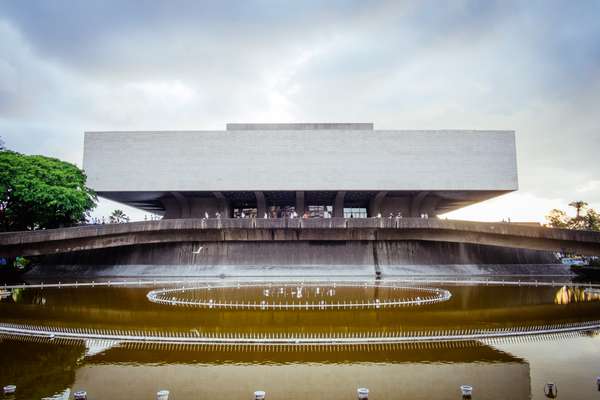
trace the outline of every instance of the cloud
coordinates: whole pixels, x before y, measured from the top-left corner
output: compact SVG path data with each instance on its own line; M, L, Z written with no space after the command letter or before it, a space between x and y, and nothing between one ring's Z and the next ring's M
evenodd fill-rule
M169 2L32 0L27 2L11 0L0 3L0 132L9 147L28 153L43 153L80 163L84 130L173 129L223 129L225 122L373 121L380 129L516 129L520 187L531 198L516 197L539 207L529 218L538 220L557 199L571 200L574 195L600 206L600 191L594 185L600 175L600 164L596 162L596 149L600 147L599 120L596 109L600 101L600 25L596 23L600 10L600 3L591 2L499 1L414 2L382 1L283 2L253 1L202 2L178 0ZM492 203L504 210L509 204Z
M576 192L579 193L588 193L598 191L600 191L600 180L592 180L576 188Z

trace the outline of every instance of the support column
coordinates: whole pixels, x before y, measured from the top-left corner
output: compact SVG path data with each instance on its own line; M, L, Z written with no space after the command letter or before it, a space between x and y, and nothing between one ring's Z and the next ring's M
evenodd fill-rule
M163 215L162 219L176 219L181 218L181 211L180 206L178 202L174 197L170 196L166 196L160 199L162 204L165 211Z
M257 204L257 218L263 218L265 213L266 213L266 203L264 193L260 191L257 191L253 193L255 193Z
M305 192L301 191L300 192L296 192L296 211L301 218L303 213L304 215L304 193Z
M344 215L344 203L345 191L338 191L336 195L335 202L333 209L333 217L343 217Z
M387 194L387 191L379 191L374 197L370 199L369 204L368 216L370 217L374 217L378 215L381 211L381 204L383 200Z
M304 195L305 191L296 191L296 195L295 210L297 214L301 217L304 213L305 212Z
M410 217L420 217L421 209L423 203L428 194L427 190L422 192L420 192L414 196L413 197L411 201L410 208Z
M171 193L175 198L180 208L180 218L189 218L191 217L190 206L188 200L184 195L179 192L171 192Z
M217 199L218 203L218 207L217 207L223 218L230 218L232 217L232 213L231 211L229 202L225 196L220 192L215 191L213 194Z
M432 194L427 197L427 198L423 203L420 210L420 213L427 213L430 218L433 217L437 216L438 212L437 207L441 200L442 199L438 196Z

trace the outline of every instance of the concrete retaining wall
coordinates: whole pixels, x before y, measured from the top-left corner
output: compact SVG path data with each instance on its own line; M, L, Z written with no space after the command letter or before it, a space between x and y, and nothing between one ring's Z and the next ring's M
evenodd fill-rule
M419 241L339 241L335 242L313 241L296 241L292 242L192 242L139 245L83 251L46 256L39 259L41 265L29 274L33 276L71 275L100 276L178 276L374 276L377 267L385 275L484 275L489 274L502 275L559 274L568 273L568 269L560 265L551 265L556 262L552 253L539 251L470 244Z
M425 265L442 264L547 264L557 262L552 253L539 251L457 243L416 241L388 241L384 242L366 241L300 241L298 242L203 242L165 243L149 245L138 245L59 254L42 258L45 264L130 265L134 264L181 265L256 265L271 266L294 265L406 265L421 264Z

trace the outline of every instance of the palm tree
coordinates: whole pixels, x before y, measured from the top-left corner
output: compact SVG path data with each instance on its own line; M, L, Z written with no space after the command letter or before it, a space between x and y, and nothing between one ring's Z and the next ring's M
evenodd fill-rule
M574 201L570 203L569 202L569 206L574 207L576 210L576 218L580 218L580 214L581 210L587 207L588 205L589 204L584 201Z
M115 209L111 214L109 218L110 223L124 223L129 221L129 217L121 210L119 209Z

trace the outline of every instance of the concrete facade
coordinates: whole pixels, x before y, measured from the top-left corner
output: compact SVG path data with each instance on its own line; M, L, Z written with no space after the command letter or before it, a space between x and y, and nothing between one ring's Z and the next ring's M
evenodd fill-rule
M260 218L269 206L295 206L301 214L310 205L332 206L335 215L342 216L344 207L360 207L368 209L370 215L402 212L406 216L417 216L421 213L435 215L518 189L514 131L491 131L443 130L437 131L375 130L371 123L351 124L316 123L312 124L228 124L226 131L108 132L85 132L84 168L88 176L88 184L101 196L151 211L164 212L166 218L200 217L206 212L227 215L236 207L255 207Z

